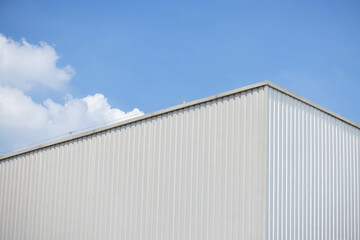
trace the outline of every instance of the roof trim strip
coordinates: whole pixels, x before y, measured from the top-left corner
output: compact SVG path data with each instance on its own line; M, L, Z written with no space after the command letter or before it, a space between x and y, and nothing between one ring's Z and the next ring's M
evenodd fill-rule
M294 98L317 109L330 115L334 117L359 129L360 129L360 125L340 115L317 104L294 93L273 83L269 81L264 81L229 91L211 96L189 102L161 110L138 117L123 121L113 124L67 137L42 144L1 156L0 157L0 161L9 158L29 152L34 151L54 145L70 141L76 139L92 135L101 132L114 128L126 125L146 119L152 118L157 116L185 108L228 96L265 86L268 86Z
M268 81L267 85L279 91L296 99L317 109L338 119L346 123L351 125L356 128L360 129L360 124L359 124L328 109L305 98L286 89L278 85Z

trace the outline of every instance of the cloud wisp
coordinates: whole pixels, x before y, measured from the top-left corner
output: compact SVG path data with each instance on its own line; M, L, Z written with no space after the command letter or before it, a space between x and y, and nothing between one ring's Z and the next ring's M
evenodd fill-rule
M59 58L54 48L43 42L38 45L32 45L24 39L19 43L7 38L0 34L0 150L0 154L17 148L78 130L94 127L106 123L120 121L134 117L143 115L143 112L136 108L129 112L125 112L111 107L104 95L98 93L81 98L75 98L67 94L65 104L60 104L55 102L49 98L42 103L37 103L28 95L25 92L38 86L44 86L53 89L59 89L63 85L69 82L74 74L74 70L68 65L62 68L58 67L56 63Z
M50 46L45 42L42 42L38 45L33 45L29 43L23 38L20 42L16 42L0 34L0 84L4 86L14 87L23 90L29 90L39 85L43 85L53 89L58 89L71 80L75 72L71 66L67 65L61 68L56 65L59 58L54 48Z

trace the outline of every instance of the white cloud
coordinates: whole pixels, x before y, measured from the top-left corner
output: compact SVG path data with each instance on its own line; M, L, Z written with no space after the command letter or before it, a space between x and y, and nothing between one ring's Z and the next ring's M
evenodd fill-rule
M30 97L25 95L21 90L0 86L0 133L1 131L0 143L3 147L2 151L7 149L41 141L50 137L54 137L68 133L77 130L98 126L105 123L113 123L134 117L144 115L141 111L136 108L131 111L126 113L109 105L106 98L101 94L90 95L81 99L69 97L64 105L56 103L48 98L44 103L40 104L35 103Z
M129 112L124 112L110 106L103 94L90 95L83 98L74 98L70 95L66 95L66 100L64 104L60 104L55 102L50 98L42 103L35 103L32 98L23 92L29 89L34 88L40 85L46 86L57 90L62 85L71 80L74 72L69 65L63 68L56 67L56 62L59 57L55 51L54 48L43 42L38 46L30 44L24 40L20 43L10 40L0 34L0 154L10 151L16 150L15 148L31 145L44 140L87 128L92 128L109 123L113 123L134 117L143 115L143 112L136 108Z
M54 48L43 42L38 45L33 45L29 43L24 39L20 42L16 42L0 34L0 85L18 88L24 90L28 90L40 84L55 89L59 88L69 81L75 73L70 65L61 68L56 65L57 61L59 58Z

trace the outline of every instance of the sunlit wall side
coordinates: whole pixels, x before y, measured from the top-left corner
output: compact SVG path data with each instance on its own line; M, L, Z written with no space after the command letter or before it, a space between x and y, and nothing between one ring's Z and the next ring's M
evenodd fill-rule
M359 129L288 95L269 87L268 91L267 156L267 202L266 239L315 239L319 240L344 239L360 239L360 133Z

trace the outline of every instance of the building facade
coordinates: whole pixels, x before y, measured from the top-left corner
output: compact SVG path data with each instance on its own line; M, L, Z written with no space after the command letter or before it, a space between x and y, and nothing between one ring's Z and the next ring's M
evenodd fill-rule
M360 239L360 129L359 125L313 103L274 84L267 81L191 102L33 148L0 157L0 239Z

